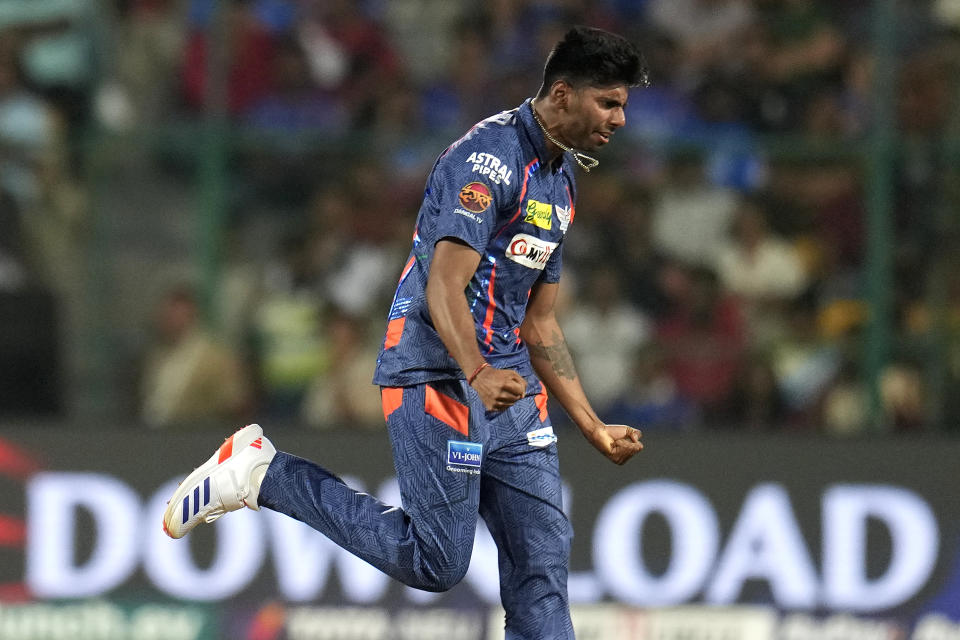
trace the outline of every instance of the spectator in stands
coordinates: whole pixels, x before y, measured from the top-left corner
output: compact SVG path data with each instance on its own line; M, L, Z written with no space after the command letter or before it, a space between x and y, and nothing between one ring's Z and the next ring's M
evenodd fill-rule
M275 55L270 72L271 86L267 92L247 108L243 114L244 121L257 129L291 134L329 131L339 134L347 124L347 117L335 94L319 86L311 74L307 58L298 41L292 38L284 38L277 43Z
M863 433L868 421L869 407L868 391L854 360L845 357L835 378L825 392L822 402L821 414L815 418L816 426L821 426L827 434L835 436L855 436Z
M795 123L801 122L809 96L813 95L818 87L835 86L842 82L843 66L846 44L844 35L832 18L825 3L818 0L757 0L758 20L750 42L744 49L748 53L746 71L742 77L745 82L752 81L756 100L754 122L759 128L769 130L783 130L796 128Z
M564 318L564 332L588 393L601 416L606 409L625 393L630 384L631 372L639 351L651 338L652 328L648 319L624 297L624 289L619 271L614 265L599 265L586 276L577 304L568 310Z
M726 65L736 66L739 59L743 34L754 22L754 15L751 3L745 0L650 0L647 4L647 16L652 26L670 38L678 47L680 57L677 72L681 84L689 87L696 86L708 71Z
M113 75L131 108L133 122L149 126L158 123L173 113L176 105L177 70L181 67L186 39L186 25L177 0L130 0L122 10L118 24L116 52L111 58L114 64Z
M857 167L844 160L821 160L814 162L777 162L771 172L770 202L776 207L778 227L798 238L796 245L812 282L831 295L851 295L849 282L856 279L863 260L865 240L865 216L860 172Z
M658 316L665 310L666 302L660 283L660 272L665 262L664 257L654 244L651 229L651 197L646 189L632 184L619 173L602 172L582 184L578 198L580 208L591 213L578 220L578 233L566 240L564 246L565 261L576 271L590 272L600 255L619 270L619 283L627 300L649 318Z
M312 141L344 139L348 131L349 117L336 91L319 86L312 74L304 50L297 39L288 35L276 42L275 53L269 70L270 86L239 114L241 123L260 133L268 134L272 140L296 140L294 144L283 142L278 144L248 145L243 150L243 164L249 187L255 189L258 197L277 207L301 208L307 204L315 186L323 164L317 158L321 145Z
M177 285L164 295L157 310L155 339L145 359L141 375L141 416L146 424L155 428L192 428L208 426L218 427L241 420L250 409L249 386L246 374L237 354L218 342L201 327L196 298L191 288Z
M704 266L690 267L675 266L674 283L669 290L672 308L657 324L657 340L665 359L665 363L680 393L703 410L705 422L710 423L710 415L723 415L743 364L746 346L742 312L735 300L722 292L715 272Z
M80 271L76 265L81 256L82 231L84 224L84 196L71 170L63 118L59 110L47 100L27 87L22 73L16 37L0 34L0 189L4 194L3 216L17 219L17 230L7 227L10 235L0 241L9 251L13 243L18 244L20 268L27 268L36 282L63 296L80 297ZM13 268L8 261L8 276Z
M444 69L428 81L424 82L421 101L423 113L423 125L433 130L454 130L470 122L477 122L487 114L494 113L506 103L499 101L500 95L492 74L493 70L487 59L490 46L483 30L476 22L467 21L459 25Z
M752 344L757 347L768 343L782 332L787 304L803 290L806 278L801 261L794 247L770 232L762 202L754 198L741 201L728 239L721 244L717 262L717 271L721 284L726 291L740 297Z
M881 400L886 420L894 432L913 432L926 428L927 412L927 391L922 379L921 369L918 364L901 359L890 363L881 374L880 387Z
M227 34L223 37L228 48L225 55L226 81L226 106L231 114L240 114L266 95L272 86L273 59L276 54L274 37L258 17L250 0L231 0L224 9ZM183 95L189 108L198 111L202 110L208 102L210 56L216 54L210 50L216 40L211 35L212 24L193 24L187 39L182 72Z
M605 410L603 418L612 421L625 421L624 423L643 424L644 430L689 431L700 425L702 419L694 402L681 394L658 346L652 344L639 349L628 376L625 389Z
M693 265L699 264L713 268L716 263L719 246L717 240L726 236L736 209L737 201L736 193L729 189L713 185L707 180L701 158L695 155L682 155L674 159L668 170L665 183L657 190L653 204L652 232L656 249L666 256Z
M372 337L367 316L352 316L334 311L326 323L324 334L327 343L324 370L312 382L305 397L301 415L307 425L320 429L343 428L374 429L384 427L381 401L372 382L379 344L379 336Z
M297 418L307 390L316 376L322 371L327 357L324 338L324 273L319 271L313 257L316 238L294 231L283 241L279 257L266 267L264 295L254 306L252 324L252 338L258 385L265 413L277 420L292 420Z
M315 72L326 80L320 84L336 89L342 97L347 112L354 116L354 125L362 129L368 124L370 112L380 95L380 89L402 72L402 64L383 26L360 10L352 0L313 0L304 4L299 27L299 36Z
M469 4L468 0L407 0L403 2L384 3L384 24L410 78L415 83L425 85L446 74L455 75L448 70L449 61L455 61L452 67L459 67L461 63L472 62L457 52L463 41L472 33L479 34L476 22L473 29L457 26L462 24ZM482 55L478 55L472 63L482 65ZM468 81L472 74L466 73Z
M829 339L820 329L817 299L809 293L790 302L788 317L788 329L777 342L769 347L769 363L775 375L780 395L783 399L790 422L816 428L822 416L821 411L839 411L835 417L838 422L848 426L852 416L847 387L841 387L844 382L844 355L839 339ZM830 404L833 400L839 403L831 410Z
M391 265L401 262L409 239L409 229L416 207L417 192L410 193L400 187L394 177L379 162L373 160L355 165L345 172L345 181L350 189L353 211L363 211L364 216L350 215L343 230L346 235L339 252L339 258L327 275L325 282L325 296L330 302L349 314L360 315L378 313L388 305L393 292L394 280L383 275L390 272Z

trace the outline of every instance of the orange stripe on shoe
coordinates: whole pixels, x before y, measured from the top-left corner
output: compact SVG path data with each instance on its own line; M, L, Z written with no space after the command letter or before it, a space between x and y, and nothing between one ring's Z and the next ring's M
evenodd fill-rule
M383 387L381 390L381 396L384 419L388 419L391 414L402 405L403 387Z
M547 404L548 398L546 387L541 382L541 392L535 396L535 403L539 411L539 418L541 422L545 422L548 416Z
M397 345L400 341L405 323L406 317L400 317L392 320L388 322L384 346L384 350L389 349Z
M232 454L234 434L229 437L221 446L219 450L218 464L223 462L231 456Z
M436 391L433 387L426 385L425 392L425 412L454 429L465 436L469 436L469 411L468 407L447 396Z
M258 438L249 445L255 448L262 449L262 438Z

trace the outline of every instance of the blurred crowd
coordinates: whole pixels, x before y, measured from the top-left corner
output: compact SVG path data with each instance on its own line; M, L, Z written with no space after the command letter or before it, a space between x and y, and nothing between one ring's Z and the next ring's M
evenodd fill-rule
M206 314L196 278L166 283L150 303L150 324L119 358L129 412L151 427L174 427L255 418L322 428L382 428L378 394L370 383L387 307L407 250L426 175L438 154L476 120L517 105L537 91L546 52L571 24L589 24L622 33L640 44L651 70L652 87L630 93L626 128L602 155L599 169L580 177L577 223L565 242L562 322L581 375L601 417L653 430L792 429L854 435L867 429L870 400L863 366L867 320L867 163L875 113L874 80L878 75L873 2L807 0L121 0L101 4L89 0L0 1L0 291L44 287L82 322L76 254L89 249L89 197L83 150L91 131L114 136L192 126L213 115L227 118L233 134L227 152L227 211L214 309ZM952 216L958 206L957 164L941 142L960 139L960 4L954 0L899 0L891 51L896 85L894 115L901 145L891 176L893 241L890 250L895 337L880 387L885 424L896 432L934 428L960 415L949 399L960 380L960 291ZM145 166L190 185L198 156L158 148Z

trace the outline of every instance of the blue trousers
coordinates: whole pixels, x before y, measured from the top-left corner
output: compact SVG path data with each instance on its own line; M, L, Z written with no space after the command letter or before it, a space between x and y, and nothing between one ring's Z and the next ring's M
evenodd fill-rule
M545 432L550 425L540 381L528 379L528 395L505 412L486 412L475 391L462 380L439 381L401 388L381 389L402 501L402 508L388 506L369 495L355 491L322 466L286 453L278 453L269 467L260 489L259 504L304 522L354 554L403 583L427 591L447 591L462 579L469 566L478 515L484 520L497 545L501 598L506 614L507 640L566 640L574 637L569 615L567 576L572 527L563 511L556 444Z

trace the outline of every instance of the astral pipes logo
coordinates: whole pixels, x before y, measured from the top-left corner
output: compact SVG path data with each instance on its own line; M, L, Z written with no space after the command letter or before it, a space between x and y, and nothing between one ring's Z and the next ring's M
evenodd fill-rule
M511 260L525 266L542 271L559 243L546 241L528 234L517 234L511 240L506 251L506 256Z

